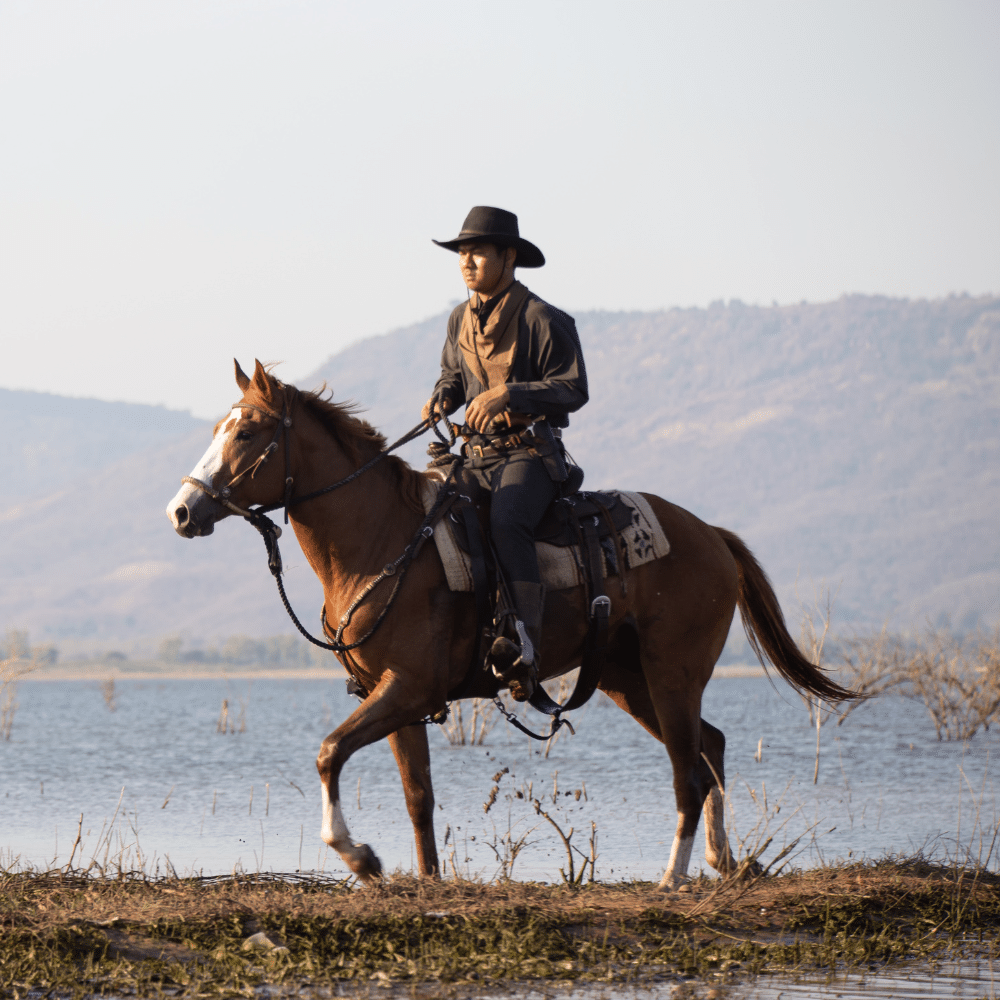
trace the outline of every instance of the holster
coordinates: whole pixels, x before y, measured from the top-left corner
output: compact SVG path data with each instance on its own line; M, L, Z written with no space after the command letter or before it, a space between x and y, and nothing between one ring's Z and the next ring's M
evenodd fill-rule
M546 420L537 420L532 427L532 440L531 448L543 462L551 480L557 483L564 483L568 477L568 470L563 453L561 442L556 438L552 428Z

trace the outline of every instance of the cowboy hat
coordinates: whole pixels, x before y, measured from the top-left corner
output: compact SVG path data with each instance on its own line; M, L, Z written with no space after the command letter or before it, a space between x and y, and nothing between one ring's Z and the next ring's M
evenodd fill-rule
M457 253L460 243L480 241L503 247L514 247L517 251L515 266L533 268L544 266L545 258L539 248L519 235L517 216L513 213L497 208L486 206L476 206L469 212L457 237L448 241L431 240L437 245Z

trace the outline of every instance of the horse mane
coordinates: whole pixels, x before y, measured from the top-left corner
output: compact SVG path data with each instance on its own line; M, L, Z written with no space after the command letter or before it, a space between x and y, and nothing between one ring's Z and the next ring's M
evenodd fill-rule
M325 383L316 391L298 390L298 394L304 406L334 438L355 465L360 466L386 447L387 438L367 421L355 415L361 406L354 402L334 402ZM422 496L425 477L398 456L390 455L380 463L389 469L401 497L408 507L418 513L424 513Z

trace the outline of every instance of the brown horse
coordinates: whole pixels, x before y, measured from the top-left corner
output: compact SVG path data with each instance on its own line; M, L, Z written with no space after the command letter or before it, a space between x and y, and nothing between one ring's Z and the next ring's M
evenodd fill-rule
M705 809L707 862L723 874L735 870L723 817L724 735L699 717L702 694L724 645L737 603L750 641L794 687L833 701L851 696L800 655L785 626L777 599L761 567L739 537L655 496L647 497L672 546L669 555L606 580L612 604L609 651L600 689L666 747L672 766L679 822L661 887L673 889L684 883L700 813ZM350 671L371 694L323 743L317 759L323 802L322 840L336 849L351 870L365 880L377 879L382 867L370 847L351 839L339 804L339 776L347 760L360 748L387 737L397 761L414 830L420 874L434 877L440 872L433 828L433 797L426 726L413 724L446 708L446 696L462 681L472 656L476 616L474 596L450 591L435 545L427 544L414 559L379 630L351 654ZM252 504L268 504L321 489L357 470L385 448L385 439L343 405L279 382L257 362L252 380L236 365L236 381L244 397L216 427L211 446L166 510L177 532L188 538L211 533L215 522ZM403 553L423 522L422 475L397 458L389 456L342 488L292 507L289 514L301 548L324 587L326 620L337 623L358 595ZM586 630L586 594L580 589L551 592L546 599L541 660L543 679L564 674L580 664ZM342 636L345 642L363 637L385 606L392 584L383 580L355 612ZM499 683L483 672L471 696L493 697Z

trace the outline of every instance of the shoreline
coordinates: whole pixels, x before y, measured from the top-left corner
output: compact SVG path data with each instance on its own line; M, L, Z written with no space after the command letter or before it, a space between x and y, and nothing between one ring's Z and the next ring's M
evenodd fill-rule
M434 882L398 872L371 889L304 873L149 878L142 872L91 875L84 871L0 872L7 908L0 963L24 984L39 984L57 993L82 985L138 996L189 983L193 973L217 995L232 995L248 985L266 988L272 996L352 993L376 984L381 996L442 996L452 990L497 996L555 986L661 986L693 981L704 988L737 987L761 974L863 973L911 960L930 962L978 957L995 962L1000 921L1000 876L986 870L937 864L916 856L752 876L746 863L733 878L693 878L682 892L662 892L652 883L587 882L582 875L561 885L508 880L486 883L457 877Z

